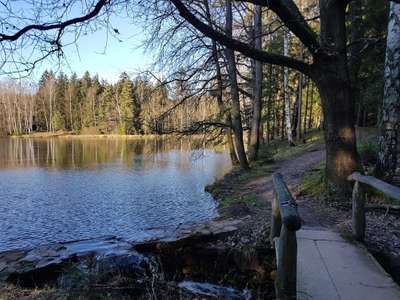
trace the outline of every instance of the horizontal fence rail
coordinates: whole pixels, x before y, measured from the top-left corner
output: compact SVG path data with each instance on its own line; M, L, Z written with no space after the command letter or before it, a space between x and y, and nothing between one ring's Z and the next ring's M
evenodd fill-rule
M393 185L387 183L372 176L367 176L363 175L357 172L351 174L348 178L349 181L354 181L352 196L352 232L355 239L359 241L363 241L365 237L366 223L365 215L366 189L365 187L368 186L373 188L379 191L388 197L400 200L400 188Z
M275 246L277 266L277 274L275 282L275 287L277 299L296 299L297 271L297 244L296 233L301 227L301 220L297 209L297 205L286 185L281 174L275 173L272 177L274 186L275 196L272 202L271 233L270 237L271 244Z

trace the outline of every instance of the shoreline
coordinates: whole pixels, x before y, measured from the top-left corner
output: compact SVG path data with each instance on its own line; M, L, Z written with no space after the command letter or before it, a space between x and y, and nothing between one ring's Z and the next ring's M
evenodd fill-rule
M158 135L154 134L144 135L137 135L111 134L79 134L72 132L35 132L35 133L19 135L4 136L4 137L15 138L97 138L101 139L106 138L112 138L135 139L151 139L164 138L168 136L177 136L175 135Z
M0 136L0 138L8 138L15 139L22 138L27 139L32 138L30 139L38 138L36 139L55 138L73 138L77 139L81 138L96 139L125 139L134 140L155 139L178 138L197 138L199 139L205 137L202 134L184 135L178 133L164 134L146 134L142 135L134 134L81 134L77 134L73 132L56 132L52 133L48 132L35 132L35 133L19 135L8 135Z

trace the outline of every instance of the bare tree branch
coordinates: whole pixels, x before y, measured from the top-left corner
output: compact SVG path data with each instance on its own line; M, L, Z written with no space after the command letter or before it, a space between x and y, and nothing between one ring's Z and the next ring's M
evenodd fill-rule
M288 57L256 49L251 47L247 44L232 38L214 29L201 21L192 13L188 9L180 0L170 0L178 10L181 16L202 33L212 39L214 39L223 45L229 48L242 53L249 57L264 62L284 66L295 69L307 75L310 75L310 65L301 61Z
M101 10L110 0L99 0L92 11L87 14L83 16L71 19L63 22L52 24L35 24L29 25L16 32L15 34L9 35L0 32L0 42L7 41L15 41L28 32L34 30L45 31L57 29L63 30L65 28L71 25L84 22L93 18L98 15Z

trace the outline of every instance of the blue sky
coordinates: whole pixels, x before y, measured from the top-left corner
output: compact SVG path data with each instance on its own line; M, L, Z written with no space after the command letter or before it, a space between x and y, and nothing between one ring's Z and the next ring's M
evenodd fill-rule
M106 30L101 30L80 37L76 44L64 47L65 61L61 66L61 70L69 76L75 71L80 78L87 69L91 75L98 74L101 79L105 79L110 82L116 82L121 72L126 72L131 75L148 69L152 61L152 57L150 53L145 53L145 49L141 46L145 37L143 30L140 24L135 24L126 18L119 17L112 20L112 28L117 28L119 32L118 39L112 36L107 36ZM31 77L33 80L37 81L45 69L60 69L55 59L45 61L35 69Z
M118 37L121 41L111 36L107 37L105 30L100 31L80 37L76 46L69 46L64 49L67 64L62 67L63 72L69 75L73 72L77 73L80 78L87 69L93 75L98 73L99 77L115 83L121 72L125 71L129 74L145 70L151 62L151 55L144 53L144 48L139 48L143 41L144 37L142 30L138 25L134 26L122 18L113 22L113 27L118 28L120 33ZM35 73L35 78L39 74L46 68L51 68L51 64L46 61Z

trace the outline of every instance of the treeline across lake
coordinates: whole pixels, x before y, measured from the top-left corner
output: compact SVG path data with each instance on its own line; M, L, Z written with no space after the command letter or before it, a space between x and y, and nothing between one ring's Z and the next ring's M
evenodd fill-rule
M194 122L199 121L203 118L205 113L209 114L216 111L216 104L212 101L193 101L188 105L184 103L179 104L184 96L181 92L178 85L168 88L166 84L153 83L148 79L141 77L131 79L126 73L122 73L117 83L113 84L99 79L98 75L92 77L88 71L79 79L75 73L69 77L62 73L57 75L51 71L45 71L42 76L36 88L13 80L0 82L0 130L3 134L12 135L28 134L32 132L39 132L72 131L76 133L97 134L155 134L175 130L182 130ZM208 95L203 95L198 100L207 100Z

